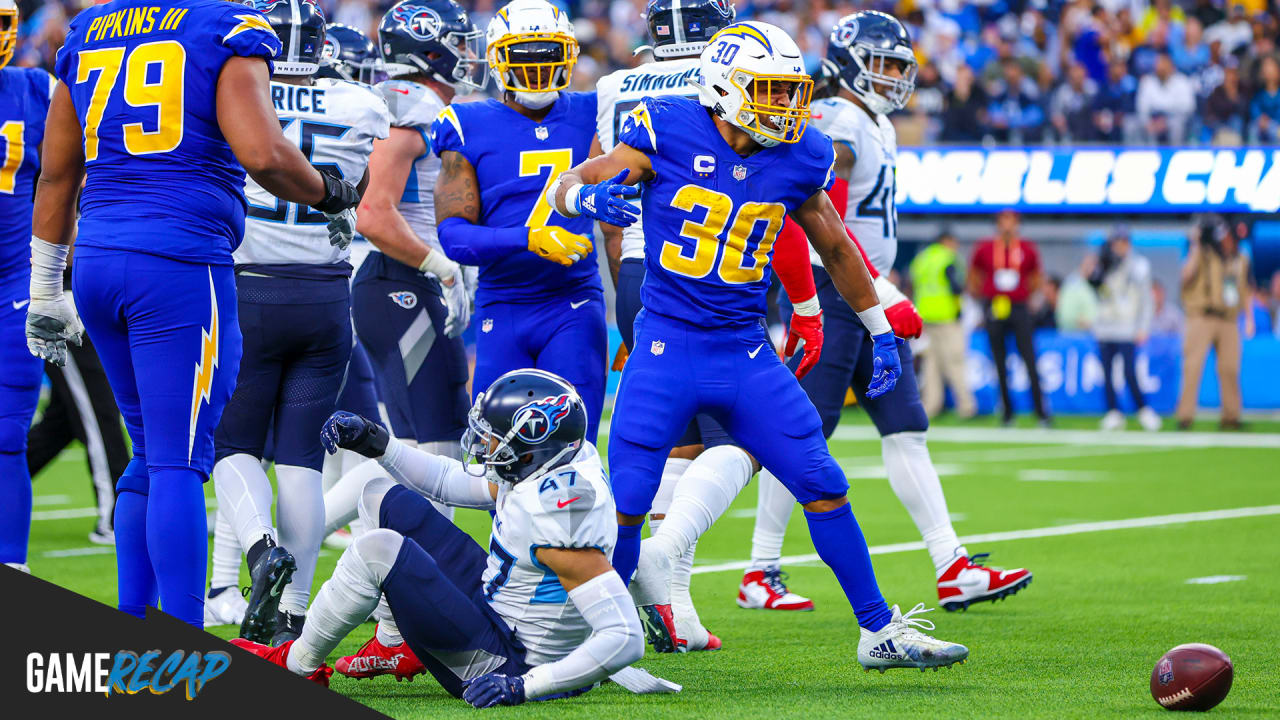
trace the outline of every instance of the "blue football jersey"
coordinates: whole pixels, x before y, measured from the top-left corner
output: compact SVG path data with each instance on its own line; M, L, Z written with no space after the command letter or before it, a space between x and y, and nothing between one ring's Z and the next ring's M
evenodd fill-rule
M819 191L829 188L834 179L834 152L831 140L810 125L799 142L761 149L748 157L741 157L726 143L707 111L696 100L682 97L645 98L624 120L617 140L648 155L656 176L642 185L646 275L640 296L645 310L704 327L724 327L758 322L765 314L773 245L787 215Z
M465 156L475 170L480 191L481 209L478 224L487 227L558 226L590 237L594 223L586 217L568 218L554 211L544 197L546 188L563 172L587 159L595 132L596 93L562 92L546 117L538 123L495 100L445 106L432 125L431 141L434 152L456 151ZM586 287L601 288L595 252L566 268L525 251L480 268L477 302L495 300L523 303L581 291Z
M54 80L46 71L34 68L5 67L0 70L0 285L7 301L10 290L21 289L20 295L26 296L28 281L34 186L40 167L39 147L42 141Z
M86 177L77 242L79 246L146 252L189 262L231 264L231 253L243 236L245 174L220 131L216 114L216 87L222 67L233 56L273 58L281 44L264 16L254 8L221 0L179 0L167 1L116 0L86 9L72 20L64 47L58 53L54 73L69 89L83 129Z

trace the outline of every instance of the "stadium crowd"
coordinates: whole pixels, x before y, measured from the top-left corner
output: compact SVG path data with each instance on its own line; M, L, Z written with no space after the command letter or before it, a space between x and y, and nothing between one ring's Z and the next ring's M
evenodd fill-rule
M910 107L895 117L901 143L1064 143L1101 142L1232 145L1276 142L1280 134L1280 65L1275 48L1280 22L1272 0L1029 0L909 0L856 3L827 0L750 0L736 3L739 19L760 19L780 26L797 39L811 69L816 69L825 50L828 32L838 18L857 9L881 9L903 19L913 38L920 63L918 86ZM604 73L641 62L632 52L645 43L644 0L560 0L572 15L584 51L574 76L575 85L589 88ZM19 0L24 21L17 64L51 66L69 16L91 0ZM390 3L386 0L318 0L330 19L372 32ZM495 8L495 0L469 1L477 25L483 27Z

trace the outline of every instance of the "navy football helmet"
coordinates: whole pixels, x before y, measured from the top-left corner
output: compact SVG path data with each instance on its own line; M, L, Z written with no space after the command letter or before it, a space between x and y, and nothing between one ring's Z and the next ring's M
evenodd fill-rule
M515 484L571 461L585 442L587 415L582 399L570 383L557 375L537 369L521 369L505 373L477 396L468 416L468 429L462 439L464 458L469 467L479 465L500 479Z
M326 21L323 12L315 0L245 0L242 4L254 7L265 15L282 44L281 52L273 59L274 75L313 75L318 69L325 42Z
M415 74L421 74L443 82L463 93L485 88L488 77L484 57L483 34L472 22L466 10L452 0L403 0L392 7L382 19L378 31L379 48L387 71L392 77Z
M840 87L840 69L833 61L824 57L818 70L812 77L814 85L813 92L813 100L817 100L832 97L838 94Z
M637 52L649 49L659 59L698 56L715 33L734 22L736 10L729 0L649 0L646 11L647 25L652 46L638 48Z
M340 23L332 23L327 26L324 45L317 77L339 79L371 85L381 81L386 74L381 56L375 43L358 29Z
M832 30L826 58L834 63L839 71L839 85L850 91L874 113L885 114L905 107L915 88L917 65L911 41L905 28L896 18L878 11L861 11L841 18ZM887 73L891 63L900 69L900 77L893 77Z

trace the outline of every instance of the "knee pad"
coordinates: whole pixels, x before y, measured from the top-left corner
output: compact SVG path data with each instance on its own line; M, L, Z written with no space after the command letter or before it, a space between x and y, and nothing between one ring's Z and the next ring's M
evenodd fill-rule
M370 573L369 579L375 587L379 587L386 578L399 555L404 539L398 532L384 528L377 528L369 531L357 538L348 549Z
M145 458L136 454L130 461L124 473L119 479L116 486L117 493L127 492L134 492L144 496L149 494L150 477Z
M358 504L358 517L370 528L378 528L382 501L388 492L398 486L394 481L386 477L377 477L366 482L361 491L361 495Z
M14 417L0 417L0 454L25 454L27 446L27 433L29 422L25 423Z

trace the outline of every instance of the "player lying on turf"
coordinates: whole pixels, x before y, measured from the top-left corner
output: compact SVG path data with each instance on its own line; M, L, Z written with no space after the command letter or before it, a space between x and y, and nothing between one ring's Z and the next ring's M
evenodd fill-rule
M452 694L480 708L583 692L641 657L645 641L627 590L610 563L617 532L612 495L595 447L584 440L588 417L577 391L563 379L539 370L517 370L502 376L476 398L463 446L475 465L429 454L390 438L384 428L351 413L334 413L321 436L330 453L345 447L377 460L400 485L387 478L371 481L363 491L359 512L372 529L352 542L317 595L300 639L273 648L237 639L233 643L327 686L331 671L323 660L386 596L402 646L387 647L375 636L355 658L342 661L348 674L367 678L378 667L411 677L415 658ZM452 506L495 510L489 553L433 508L429 498ZM640 671L630 671L645 677L645 691L678 689Z
M857 658L866 668L949 666L967 658L968 648L927 636L916 629L933 625L889 607L878 590L865 539L848 505L846 477L827 449L818 415L790 372L773 352L762 323L771 250L788 212L801 225L824 261L842 297L853 307L873 338L874 371L867 395L876 397L892 390L901 371L895 339L864 264L825 192L834 179L834 150L822 132L805 133L812 87L796 44L780 29L762 22L731 24L712 38L700 57L699 101L682 98L646 99L627 116L613 150L560 176L547 193L558 212L625 226L634 220L637 209L626 199L641 196L646 227L646 276L634 338L637 352L630 357L618 391L609 450L619 524L615 567L628 579L639 560L640 527L656 493L666 456L693 414L706 411L723 424L735 441L777 475L803 506L817 552L835 573L862 626Z

